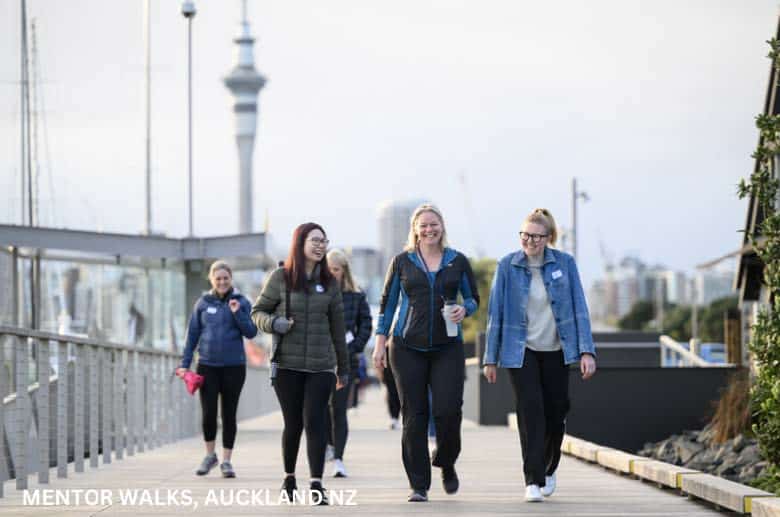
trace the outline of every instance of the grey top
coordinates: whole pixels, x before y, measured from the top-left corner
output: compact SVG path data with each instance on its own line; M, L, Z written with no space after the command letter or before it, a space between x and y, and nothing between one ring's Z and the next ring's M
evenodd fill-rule
M526 346L533 350L541 352L549 352L561 350L561 343L557 331L555 320L542 276L544 255L538 257L528 256L528 262L532 276L530 284L526 315L528 327Z

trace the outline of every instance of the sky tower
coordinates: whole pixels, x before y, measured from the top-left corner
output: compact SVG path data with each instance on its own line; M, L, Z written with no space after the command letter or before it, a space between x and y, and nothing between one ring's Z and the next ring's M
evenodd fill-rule
M251 233L253 229L252 191L252 161L257 121L257 102L258 94L265 84L267 80L255 70L253 51L254 39L251 35L247 15L247 1L242 0L242 17L238 36L233 40L236 44L235 64L231 72L225 77L224 82L233 97L233 109L235 116L235 132L239 155L239 233Z

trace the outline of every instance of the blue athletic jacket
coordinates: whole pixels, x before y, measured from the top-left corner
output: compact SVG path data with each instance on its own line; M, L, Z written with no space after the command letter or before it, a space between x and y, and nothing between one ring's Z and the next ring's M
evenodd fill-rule
M189 369L196 347L199 352L199 363L210 366L231 366L245 364L246 360L243 342L243 337L250 339L256 336L258 329L250 318L251 304L246 298L235 290L231 290L224 299L211 292L204 294L196 303L189 322L181 367ZM230 310L228 302L234 299L240 302L240 308L235 314Z

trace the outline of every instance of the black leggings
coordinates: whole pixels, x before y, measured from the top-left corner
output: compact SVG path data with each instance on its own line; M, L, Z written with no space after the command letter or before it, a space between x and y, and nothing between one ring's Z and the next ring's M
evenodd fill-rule
M525 481L526 485L536 484L542 488L545 484L545 475L552 475L558 467L561 455L560 449L565 431L565 418L569 409L568 386L568 368L564 363L562 352L537 352L526 348L523 367L506 369L509 373L516 399L516 414L521 443Z
M282 410L284 422L284 429L282 435L282 449L285 473L294 473L302 434L305 428L307 443L307 453L311 478L322 478L327 437L326 416L328 401L336 379L333 372L302 372L293 370L279 369L274 384L274 388Z
M221 398L222 434L223 449L233 449L237 430L236 415L239 398L245 380L246 372L245 365L217 367L202 364L198 364L197 373L204 376L204 382L199 391L202 410L202 426L205 441L210 442L215 440L217 431L217 400Z
M328 434L328 444L334 445L334 457L339 460L343 459L344 451L348 436L348 426L347 411L350 392L353 385L353 379L350 374L347 386L339 390L333 389L330 399L329 409L326 413L326 426Z

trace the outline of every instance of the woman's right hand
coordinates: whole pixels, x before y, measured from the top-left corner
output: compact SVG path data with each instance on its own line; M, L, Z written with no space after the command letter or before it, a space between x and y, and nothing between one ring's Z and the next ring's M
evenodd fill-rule
M483 369L483 373L488 382L488 383L492 384L496 383L497 375L497 369L496 365L485 365Z
M189 370L187 368L179 367L181 368L177 368L175 372L176 376L183 378L184 374Z
M383 371L387 366L386 336L377 336L375 343L374 350L372 356L374 367L377 371Z

